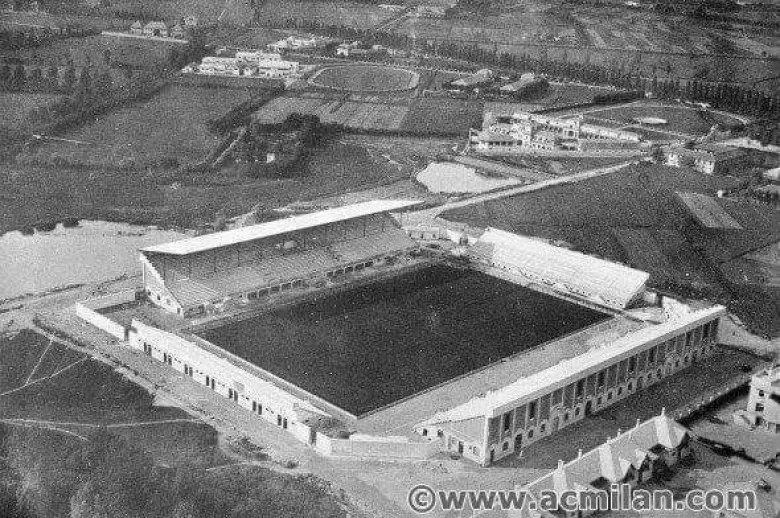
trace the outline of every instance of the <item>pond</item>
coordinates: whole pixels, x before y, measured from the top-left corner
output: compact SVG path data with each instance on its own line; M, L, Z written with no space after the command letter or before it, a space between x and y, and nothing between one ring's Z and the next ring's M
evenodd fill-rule
M0 235L0 262L3 266L0 276L0 301L30 293L37 293L73 284L102 282L127 274L135 274L140 271L137 250L143 247L183 238L184 234L178 232L161 230L155 228L97 221L83 221L74 227L64 227L60 224L51 231L25 235L17 231Z
M494 176L486 176L478 173L472 168L460 164L433 162L417 175L417 180L425 186L430 192L458 194L467 193L480 193L521 183L517 179Z

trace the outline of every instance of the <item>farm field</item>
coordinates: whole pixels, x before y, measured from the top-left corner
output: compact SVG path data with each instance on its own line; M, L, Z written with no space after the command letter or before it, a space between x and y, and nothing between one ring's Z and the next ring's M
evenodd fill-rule
M401 124L402 130L411 134L428 135L441 135L466 136L470 128L481 126L483 111L483 103L479 101L472 101L453 99L419 99L412 104L407 115Z
M729 286L723 284L724 276L716 271L721 263L777 241L780 237L780 224L776 213L749 200L720 200L726 209L746 230L738 232L703 229L690 224L690 216L676 200L675 191L697 192L712 195L719 189L728 189L739 184L739 180L704 175L684 169L646 165L631 167L616 173L585 181L448 211L442 214L443 218L477 227L493 226L518 233L568 241L580 250L645 269L651 273L650 285L682 291L683 295L712 297L722 301L756 332L773 336L780 332L780 320L774 312L780 303L777 290L756 290L739 275L733 276L734 268L728 271ZM720 299L728 290L728 300Z
M0 121L0 132L5 131L20 130L27 126L27 116L32 110L52 103L62 99L62 96L49 94L25 93L18 93L2 92L0 95L0 113L4 114Z
M376 5L354 2L331 1L319 2L297 1L283 1L275 0L266 2L256 10L256 15L261 24L279 26L292 19L307 20L316 19L321 25L343 25L364 28L371 28L394 14L389 11L381 8Z
M482 274L437 266L405 274L389 280L239 322L232 323L204 332L204 338L356 415L362 414L523 350L605 319L606 315Z
M317 115L322 122L338 124L359 131L377 131L398 132L416 135L442 135L465 136L470 128L480 126L482 118L482 102L453 99L424 99L389 102L383 101L381 96L370 96L375 102L337 99L321 96L306 95L299 97L280 97L272 100L255 113L256 120L269 124L282 123L291 113L303 113Z
M14 337L0 336L0 395L0 415L4 421L13 423L28 420L39 421L44 428L52 428L78 435L93 433L99 426L107 426L112 433L122 436L146 449L160 462L173 464L192 463L211 465L221 459L216 443L216 432L204 423L193 420L187 413L175 408L154 406L154 398L147 392L106 366L31 331L24 330Z
M245 465L232 457L242 442L230 439L224 452L214 428L177 409L153 406L153 397L106 366L55 344L27 329L14 336L0 336L2 379L5 386L0 389L0 435L4 438L0 469L0 512L6 517L19 504L26 504L25 513L34 508L36 516L69 516L83 508L109 509L104 516L153 516L163 518L180 516L178 509L188 509L189 516L272 516L282 518L342 518L347 515L345 497L336 497L322 481L311 475L300 476L284 474L260 465ZM17 392L9 392L8 372L14 373ZM85 504L78 497L84 494L84 486L96 502ZM72 369L56 371L58 360ZM35 479L35 484L23 487L23 481ZM253 446L252 452L259 452L261 447ZM30 383L23 379L32 373ZM263 453L253 459L264 460Z
M523 101L494 101L486 103L485 109L497 113L512 113L518 111L534 112L541 110L549 110L562 109L591 102L596 95L608 93L615 91L608 88L575 84L552 83L546 93L537 97Z
M345 65L323 68L319 70L309 79L309 83L315 86L344 91L371 92L384 92L400 90L409 90L417 87L420 77L417 73L409 70L393 67L366 65Z
M404 105L362 102L358 102L311 98L280 97L271 101L261 108L255 115L255 119L265 124L277 124L283 122L291 113L305 113L318 116L323 123L337 124L352 129L370 131L398 131L409 110L408 106Z
M706 269L695 251L679 231L668 229L616 228L612 231L624 251L631 265L649 273L659 285L685 286L700 292L713 291L717 293L721 289L711 280L711 272Z
M163 163L185 163L197 161L205 157L217 141L205 128L206 119L222 115L232 107L248 99L248 95L242 90L226 90L169 85L151 99L130 105L105 115L95 121L68 131L63 135L64 141L50 141L42 144L31 152L31 159L44 164L63 163L96 167L138 168Z
M113 66L120 65L144 68L168 63L171 50L182 45L175 43L166 43L135 38L122 38L94 35L81 38L69 38L49 43L39 47L23 49L4 53L6 55L45 64L57 64L62 65L70 63L77 67L100 64L107 65L107 57Z
M0 181L4 186L4 192L0 193L0 232L17 229L27 224L59 219L66 216L160 226L166 228L177 227L196 228L214 220L219 210L231 216L247 212L257 205L273 208L297 201L310 200L318 197L339 195L389 184L409 177L408 167L397 165L384 155L406 165L408 152L405 148L396 151L389 143L376 146L371 138L362 137L358 140L332 141L312 150L296 176L284 179L249 178L232 168L227 168L216 175L190 177L180 184L174 184L177 176L158 171L150 172L102 168L98 175L94 169L67 167L16 166L0 169ZM420 156L428 156L428 146L422 146Z

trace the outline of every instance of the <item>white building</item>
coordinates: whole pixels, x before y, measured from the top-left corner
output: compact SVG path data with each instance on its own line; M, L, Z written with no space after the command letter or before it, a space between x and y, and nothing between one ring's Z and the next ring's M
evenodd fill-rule
M614 438L608 438L605 443L584 454L580 451L579 455L570 462L559 461L558 467L551 472L518 489L525 491L535 503L539 503L545 492L555 490L559 495L566 491L577 493L581 491L596 495L601 491L609 491L611 484L625 484L635 487L652 479L663 469L677 465L680 459L690 455L690 436L686 428L663 413L645 422L639 422L631 429L617 434ZM532 518L552 517L560 515L532 510L529 502L518 516ZM591 515L592 511L570 512L562 516L573 517Z
M239 75L239 70L235 58L211 56L205 56L198 66L199 73L213 75Z
M715 348L719 320L726 312L722 306L692 306L664 297L658 307L630 310L632 305L644 291L647 274L633 269L512 234L491 229L472 248L471 256L496 271L488 272L499 276L503 270L515 281L535 289L555 291L560 297L570 293L572 297L620 310L630 316L629 321L598 325L552 343L543 352L538 349L526 352L516 374L516 381L489 391L415 425L415 430L421 435L441 443L441 447L485 465L519 451L523 446L532 443L619 401L710 355ZM560 361L550 358L565 352L573 356Z
M515 113L510 116L499 116L489 111L484 113L482 129L472 135L471 140L477 152L487 152L502 151L509 152L526 150L553 151L587 151L597 149L634 149L640 147L641 138L637 133L583 122L583 117L561 118L522 112Z
M672 147L666 151L666 163L671 166L678 167L690 167L705 174L727 174L745 168L749 165L747 154L742 150L715 144L704 144L690 149L682 146Z
M272 52L281 53L287 51L293 51L317 47L319 44L319 40L315 37L310 37L290 36L267 45L267 48Z
M744 414L751 425L776 433L780 433L780 365L773 369L764 371L753 376L750 385L750 390L746 412Z
M237 51L234 57L212 56L204 57L198 67L199 73L218 75L236 75L253 76L272 79L290 79L299 76L299 63L285 60L277 53L270 53L259 51Z

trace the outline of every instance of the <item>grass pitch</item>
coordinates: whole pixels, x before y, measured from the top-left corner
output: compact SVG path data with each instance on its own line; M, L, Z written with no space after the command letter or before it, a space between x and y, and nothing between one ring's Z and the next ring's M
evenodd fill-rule
M202 337L221 347L356 415L360 415L457 377L523 350L582 328L606 318L603 314L479 273L440 267L432 267L293 307L207 331Z

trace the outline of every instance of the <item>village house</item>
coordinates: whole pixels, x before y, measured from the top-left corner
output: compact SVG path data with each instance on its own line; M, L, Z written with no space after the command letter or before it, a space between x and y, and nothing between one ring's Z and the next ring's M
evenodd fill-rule
M169 33L167 26L164 22L160 21L151 21L146 24L143 29L143 35L149 37L168 37Z
M581 451L575 459L567 463L560 461L555 470L519 489L526 491L532 499L539 500L544 492L553 491L560 495L565 491L584 492L609 491L612 484L627 484L634 487L652 480L665 470L675 467L680 461L691 457L690 437L687 429L669 417L663 411L660 415L644 422L639 422L630 430L618 434L584 455ZM538 511L525 508L520 516L535 518L558 516L544 511ZM586 511L566 513L566 517L586 516Z
M675 167L690 167L705 174L728 174L745 167L749 164L747 155L744 151L737 149L715 144L704 144L691 148L680 146L668 148L666 154L666 164Z
M768 369L753 375L751 379L749 396L746 410L738 413L746 420L749 425L774 433L780 433L780 365L772 369Z
M184 27L180 24L175 24L171 29L169 34L171 38L184 39L186 36L186 32Z
M142 35L144 31L143 28L143 24L139 21L135 21L130 27L130 32L131 34Z

